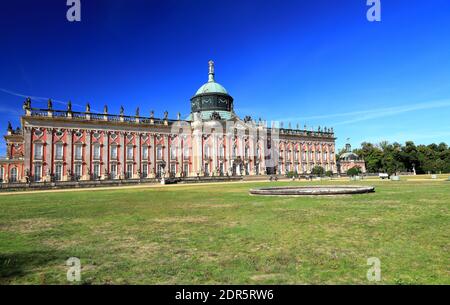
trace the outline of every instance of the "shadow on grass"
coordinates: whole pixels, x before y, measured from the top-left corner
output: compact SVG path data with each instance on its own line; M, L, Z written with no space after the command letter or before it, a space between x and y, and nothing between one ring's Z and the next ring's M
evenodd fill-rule
M63 264L68 256L64 253L56 251L27 251L29 252L24 252L5 254L0 254L0 283L6 283L10 280L16 279L28 275L33 269L50 265L56 262L59 264Z

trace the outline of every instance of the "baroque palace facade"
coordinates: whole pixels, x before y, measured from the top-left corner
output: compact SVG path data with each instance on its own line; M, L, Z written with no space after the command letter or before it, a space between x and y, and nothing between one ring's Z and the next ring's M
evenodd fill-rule
M249 117L239 118L234 111L234 101L225 88L215 81L214 63L210 60L208 80L191 99L191 113L188 118L182 120L179 113L176 119L169 119L166 111L163 118L155 118L152 110L149 117L141 116L138 108L134 116L125 115L122 106L119 114L109 114L105 105L103 113L91 113L89 103L84 113L73 111L70 101L66 110L55 110L50 99L46 109L33 109L29 98L23 103L24 114L21 118L21 128L13 129L10 123L6 134L7 156L0 159L0 180L5 183L25 182L78 181L121 179L152 179L163 177L235 176L244 175L285 174L290 171L308 175L314 166L318 165L329 171L337 172L335 156L335 139L333 129L324 128L315 130L303 128L284 128L282 124L267 126L267 122L253 120Z

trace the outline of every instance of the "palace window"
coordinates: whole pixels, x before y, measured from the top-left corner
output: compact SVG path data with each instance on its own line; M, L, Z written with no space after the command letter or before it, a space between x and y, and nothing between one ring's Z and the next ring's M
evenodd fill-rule
M37 182L41 181L42 175L42 166L39 164L35 164L34 169L34 181Z
M176 165L175 163L171 163L170 166L170 172L171 174L175 174L176 172Z
M80 144L76 144L75 147L75 160L82 160L82 145Z
M126 179L131 179L133 176L133 164L127 164L126 167Z
M96 163L94 164L93 173L93 178L94 180L98 180L100 177L100 164Z
M100 145L98 144L94 144L93 149L93 159L95 160L99 160L100 158Z
M209 163L205 163L204 168L205 175L209 175Z
M316 152L316 161L319 161L320 159L320 152L318 149Z
M234 160L237 156L237 149L236 145L233 145L232 152L232 157Z
M63 144L61 143L57 143L55 146L55 159L58 160L62 160L63 158Z
M34 146L34 159L37 160L42 160L43 154L43 144L41 143L35 143Z
M170 159L172 160L176 160L177 158L177 148L173 146L171 146L170 151Z
M111 160L117 160L118 156L117 151L118 151L118 147L116 145L112 145L110 149L110 156Z
M244 153L245 157L245 158L249 158L249 147L247 146L246 145Z
M183 166L183 173L187 176L189 173L189 165L188 163L184 163Z
M143 178L147 178L148 174L148 164L146 163L145 162L142 166L142 174Z
M134 150L132 145L128 145L127 148L127 158L128 160L132 160L133 158L133 154Z
M160 162L157 166L157 176L158 178L162 176L163 167L161 163Z
M9 181L13 183L16 182L17 182L18 178L18 172L16 167L15 167L10 170L10 174Z
M310 150L309 161L312 162L313 160L314 155L312 150Z
M295 150L294 153L294 160L297 161L298 159L298 151Z
M258 144L256 152L256 156L259 160L260 156L261 158L260 153L260 148Z
M210 148L208 144L205 144L204 149L204 158L206 159L210 157Z
M0 167L0 183L2 183L4 179L4 168L2 167Z
M79 180L81 178L82 174L82 164L78 163L74 165L74 176L75 180Z
M110 175L111 179L116 179L117 177L117 165L115 164L111 164L110 169Z
M287 160L289 160L290 162L291 158L291 152L289 149L287 152Z
M223 144L221 144L219 148L219 158L223 158L224 156L224 151L225 149Z
M144 160L148 160L148 146L144 146L143 149L142 153L142 157Z
M62 164L58 164L56 165L55 166L55 180L57 181L61 181L62 179L62 171L63 167Z
M157 161L158 160L162 160L163 151L162 150L162 146L160 145L159 144L156 148Z
M305 149L302 154L302 160L305 161L306 161L306 155L307 153Z
M186 145L183 149L183 158L184 160L188 160L189 158L189 154L190 156L189 151L189 147L187 146Z
M328 155L327 157L327 151L324 151L323 156L325 163L328 159L327 160Z

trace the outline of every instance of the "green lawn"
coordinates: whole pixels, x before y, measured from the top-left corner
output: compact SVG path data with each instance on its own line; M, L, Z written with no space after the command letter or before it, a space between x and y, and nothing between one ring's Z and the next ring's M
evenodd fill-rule
M191 185L135 189L120 189L74 192L15 194L0 197L0 283L67 284L65 260L70 257L80 257L82 266L82 283L103 284L208 284L223 283L274 284L357 283L370 284L366 278L368 257L377 257L381 260L382 284L450 284L450 213L450 181L423 181L377 182L352 182L376 185L376 193L363 195L320 197L258 197L248 195L249 188L268 185L305 184L307 182L241 183L206 185Z

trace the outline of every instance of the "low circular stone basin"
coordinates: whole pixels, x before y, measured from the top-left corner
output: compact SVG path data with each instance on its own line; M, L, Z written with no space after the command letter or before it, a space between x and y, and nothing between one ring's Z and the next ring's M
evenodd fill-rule
M273 195L277 196L284 195L298 196L305 195L334 195L357 194L361 194L375 192L375 187L369 186L308 186L284 187L271 187L255 189L251 189L249 192L253 195Z

